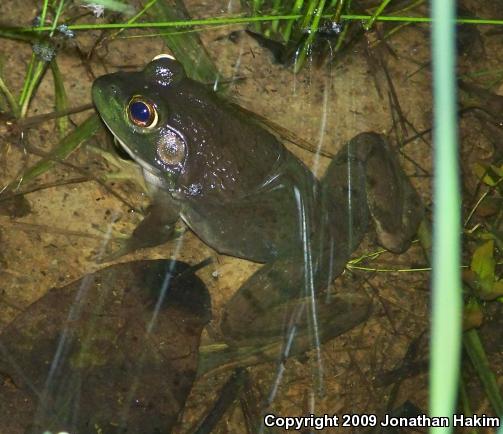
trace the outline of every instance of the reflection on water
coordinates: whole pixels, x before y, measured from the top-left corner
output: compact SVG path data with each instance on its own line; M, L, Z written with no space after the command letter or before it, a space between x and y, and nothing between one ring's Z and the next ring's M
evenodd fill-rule
M430 82L428 70L416 64L430 61L424 26L387 35L388 51L373 32L364 36L358 23L347 52L329 68L316 69L310 58L300 73L271 62L271 56L241 29L230 38L231 28L200 34L225 77L233 77L231 84L221 79L246 107L290 131L316 146L295 146L262 127L254 116L213 98L211 90L186 83L181 93L157 100L159 129L171 115L171 139L164 141L163 158L179 157L185 146L191 151L191 140L204 137L178 174L184 182L176 192L170 179L147 169L147 183L156 184L153 202L141 224L138 210L148 203L131 185L108 179L106 184L124 203L115 200L92 177L107 178L112 170L96 157L80 149L68 165L55 164L56 181L10 202L0 202L3 249L0 258L7 296L0 299L2 332L0 336L0 432L17 433L63 430L86 433L143 432L271 432L263 425L263 414L292 415L359 413L382 413L399 406L390 385L415 376L412 389L421 408L426 402L424 338L427 309L424 274L403 276L398 273L342 272L367 232L365 252L374 252L377 243L395 252L406 250L422 215L420 202L400 164L427 200L429 168L427 135L400 151L407 157L397 160L394 145L430 126L425 113ZM114 70L140 71L160 48L151 39L102 40L81 69L74 54L61 52L61 68L72 104L82 98L89 102L92 79ZM153 254L170 260L126 262L89 274L94 265L89 258L101 257L103 242L115 248L119 230L128 236L137 225L127 247L113 258L127 260L125 253ZM381 269L409 268L425 263L417 248L400 257L380 253ZM56 142L56 125L44 123L25 133L24 141L42 148ZM15 147L4 155L6 184L23 171L25 153ZM33 113L52 111L52 83L41 82L40 100L34 99ZM136 74L125 82L138 93L149 83L152 101L159 96L151 82ZM143 131L133 130L139 151L157 149ZM74 166L80 168L78 185L64 185ZM379 268L370 261L379 254L368 253L358 265ZM218 6L187 1L195 12ZM93 139L103 145L112 136L103 130ZM338 55L334 43L322 42L323 51ZM104 111L113 107L111 95L104 99ZM238 3L225 0L225 8L236 10ZM102 231L91 234L91 223ZM199 262L211 255L214 263ZM116 137L121 135L106 118ZM264 264L250 266L246 259ZM31 57L30 47L22 59Z

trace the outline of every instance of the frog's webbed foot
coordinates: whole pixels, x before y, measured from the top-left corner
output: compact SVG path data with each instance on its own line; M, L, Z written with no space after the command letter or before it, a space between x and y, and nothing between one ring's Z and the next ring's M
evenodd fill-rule
M366 229L367 214L375 224L379 244L395 253L403 252L409 245L423 216L424 209L418 194L403 171L394 152L383 137L375 133L362 133L352 139L337 155L329 167L323 181L324 198L330 202L335 203L339 209L348 210L343 218L349 221L348 228L353 228L351 248L355 248Z
M221 325L221 329L228 343L237 347L248 346L263 346L294 338L295 351L307 351L313 346L313 330L317 330L319 343L337 336L354 327L367 319L370 313L371 305L369 298L364 295L351 292L329 296L319 290L325 283L326 273L317 271L313 288L306 288L303 263L289 259L280 259L265 265L247 280L227 304Z

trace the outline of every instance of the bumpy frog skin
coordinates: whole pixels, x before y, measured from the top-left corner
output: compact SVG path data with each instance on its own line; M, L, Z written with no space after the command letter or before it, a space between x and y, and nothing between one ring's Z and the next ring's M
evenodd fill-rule
M92 92L94 102L104 122L124 148L143 169L146 181L156 189L154 204L150 212L133 234L131 246L142 246L141 236L154 226L164 235L142 244L149 245L164 241L179 216L200 239L220 253L266 264L245 282L228 304L222 327L225 333L234 339L280 332L283 318L275 319L272 310L289 299L317 293L341 273L350 255L366 232L369 221L374 221L379 242L390 251L400 252L406 249L422 217L422 209L419 198L384 138L374 133L363 133L352 139L334 159L321 182L268 131L202 84L187 77L180 62L165 56L154 59L140 72L120 72L100 77L94 82Z

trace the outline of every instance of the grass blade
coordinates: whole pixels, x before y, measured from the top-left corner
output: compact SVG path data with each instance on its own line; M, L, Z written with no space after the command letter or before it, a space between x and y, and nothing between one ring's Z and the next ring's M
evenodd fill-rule
M60 72L56 59L53 59L50 64L54 82L55 94L55 107L57 112L65 112L68 108L68 100L64 85L63 78ZM65 134L69 127L69 120L67 116L57 118L57 124L61 137Z
M460 269L460 237L461 231L457 128L455 68L456 51L455 42L455 0L432 0L432 33L434 101L434 188L432 290L432 320L430 374L430 416L449 417L451 420L456 406L460 367L462 295ZM452 432L452 423L450 427L438 427L430 429L433 434Z
M61 140L57 147L47 156L25 171L20 178L13 182L7 187L6 191L11 191L30 181L46 172L54 166L57 162L65 159L73 152L84 142L94 135L102 125L97 114L93 114Z
M168 46L175 56L184 66L189 76L196 80L207 83L213 83L218 79L219 75L218 71L202 44L198 34L193 32L181 34L172 34L168 33L163 36ZM165 2L161 1L156 3L151 9L150 14L158 19L168 21L185 20L190 19L189 15L182 2L176 1L176 7L168 6ZM175 27L172 31L176 31Z
M503 399L500 393L498 384L495 376L491 369L481 341L478 333L475 329L471 329L464 334L463 345L482 383L487 396L495 412L499 417L503 417Z

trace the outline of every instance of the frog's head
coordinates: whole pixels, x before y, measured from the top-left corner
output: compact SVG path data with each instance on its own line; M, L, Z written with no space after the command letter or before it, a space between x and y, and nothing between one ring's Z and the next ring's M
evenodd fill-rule
M144 174L150 182L155 182L172 192L185 197L204 197L221 201L247 196L269 180L282 151L275 137L249 120L247 116L231 105L220 99L212 89L188 77L181 64L171 57L162 55L155 58L140 72L119 72L100 77L94 82L92 91L94 103L105 123L131 157L144 168Z
M104 122L128 154L146 171L154 177L160 179L171 189L186 159L187 144L184 134L169 124L170 111L162 90L173 86L186 77L182 65L169 55L161 55L154 58L141 72L118 72L100 77L93 83L92 96L95 105Z

